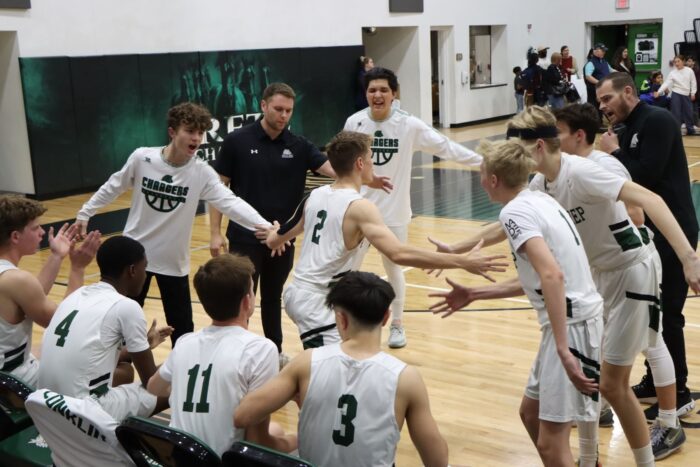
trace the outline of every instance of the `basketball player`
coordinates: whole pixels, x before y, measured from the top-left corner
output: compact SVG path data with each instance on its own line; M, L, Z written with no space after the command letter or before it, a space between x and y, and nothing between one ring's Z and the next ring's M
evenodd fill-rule
M391 107L398 88L397 76L390 70L376 67L366 72L364 78L368 107L348 117L343 130L362 132L372 137L371 149L377 174L391 178L395 188L389 193L379 190L363 189L362 194L379 208L385 223L402 243L406 243L411 216L410 193L412 160L414 152L423 151L441 158L455 160L466 164L478 165L482 158L474 152L452 141L419 119L400 109ZM406 337L402 322L405 298L405 279L401 267L382 254L382 261L390 282L398 296L392 305L392 319L388 344L394 349L406 346ZM357 256L354 268L359 270L369 245L365 245Z
M495 263L501 256L482 257L478 247L466 255L449 255L430 252L413 247L399 241L392 231L384 224L379 209L368 199L364 199L360 194L361 185L373 179L373 163L369 137L363 133L342 130L327 146L329 160L338 178L333 184L315 189L290 221L277 234L271 233L267 241L268 247L277 248L304 231L308 232L304 238L301 253L295 268L293 281L284 291L285 308L290 317L297 325L305 348L316 347L340 341L333 313L325 304L328 290L356 264L355 257L362 253L363 237L393 263L424 268L438 267L461 268L489 278L488 271L502 271L505 263Z
M651 430L652 448L657 461L680 449L686 438L678 419L679 414L684 415L692 411L694 407L694 401L676 410L676 384L675 371L671 357L663 339L658 338L655 345L648 348L645 353L653 371L659 405L659 411ZM606 153L594 149L595 137L599 127L597 109L589 104L576 104L554 111L562 151L583 157L596 162L607 170L626 180L631 180L629 173L620 161ZM618 291L626 286L626 290L645 290L647 279L635 284L625 281L626 257L627 253L623 252L613 261L607 262L605 268L609 271L604 281L612 285L610 293L606 295L610 318L615 319L615 313L624 316L633 316L644 311L645 304L633 299L629 295L624 297ZM661 272L661 266L658 254L650 241L649 230L643 225L644 219L643 210L637 206L628 206L627 210L638 229L643 243L652 250L650 254L654 264L652 278L657 279ZM619 252L618 243L601 244L599 251L603 251L606 246L614 252ZM589 252L590 248L584 238L584 243ZM617 212L622 213L621 207L616 206ZM596 219L590 219L594 222L603 222ZM641 255L642 247L637 249ZM613 269L617 263L619 269Z
M298 394L302 405L299 420L299 456L315 465L373 467L393 465L401 428L407 422L411 438L425 467L447 466L448 448L430 411L428 395L420 374L416 369L381 351L381 328L390 317L389 306L395 295L389 284L372 273L352 271L341 278L327 295L327 306L333 308L343 342L306 351L294 359L273 379L244 398L235 413L234 422L237 427L247 427L258 423Z
M157 404L156 397L146 391L145 385L156 369L151 349L156 347L172 332L172 328L155 328L155 320L148 333L143 309L129 297L136 294L144 285L147 261L143 247L139 242L128 237L116 236L105 241L96 254L101 276L100 282L82 287L61 302L44 334L42 344L42 364L40 369L38 386L75 398L95 397L105 411L119 421L134 415L147 417L167 406L166 399ZM113 382L118 362L126 360L126 352L142 381L115 386Z
M47 210L39 202L16 195L1 195L0 200L0 371L8 372L32 386L36 386L40 362L31 354L32 340L32 322L45 328L49 323L57 305L47 297L58 274L63 259L69 255L71 263L66 296L82 285L86 267L94 257L100 242L100 232L91 232L79 248L75 248L76 230L64 224L54 237L53 227L49 229L48 238L51 253L37 277L18 268L21 258L35 254L45 233L38 219Z
M111 203L115 198L129 189L134 188L124 234L142 243L148 255L147 277L143 289L134 296L142 307L150 285L151 278L155 276L160 290L167 323L175 329L171 337L173 346L179 336L193 330L190 290L188 281L192 224L200 198L206 200L239 224L251 230L257 225L271 225L247 203L222 185L215 171L205 162L195 156L204 134L212 125L210 112L202 106L188 102L172 107L168 112L168 132L170 139L168 146L135 149L121 170L113 174L79 211L76 223L84 233L89 218L99 209Z
M538 316L538 321L542 328L542 336L537 357L533 365L520 409L521 418L545 466L572 466L574 462L569 443L571 422L575 420L579 428L580 466L595 467L597 458L598 383L600 367L600 351L603 328L603 302L594 285L584 250L577 233L564 209L552 197L527 189L527 181L534 164L524 147L516 141L491 142L484 140L477 150L485 157L481 167L481 184L491 200L504 205L499 215L499 226L506 231L519 277L498 284L469 289L449 281L453 291L430 295L444 298L431 307L435 312L446 311L448 315L478 299L505 298L526 293Z
M217 454L222 455L235 441L248 440L280 451L289 452L296 448L296 436L271 435L268 428L269 417L244 430L233 427L233 416L241 399L250 391L258 388L277 374L279 365L276 347L272 341L248 331L248 322L255 310L255 295L252 277L255 268L249 258L233 254L223 254L209 260L194 276L194 285L203 307L212 320L211 325L195 333L183 336L165 362L149 381L148 390L155 395L169 397L172 414L170 426L187 431L206 442Z

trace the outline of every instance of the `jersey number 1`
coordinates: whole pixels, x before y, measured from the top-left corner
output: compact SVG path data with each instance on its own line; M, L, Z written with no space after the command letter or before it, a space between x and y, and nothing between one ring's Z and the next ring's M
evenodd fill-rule
M56 343L56 346L63 347L65 343L66 338L69 333L70 327L73 320L78 312L78 310L74 310L58 324L54 332L59 338Z
M199 402L194 405L193 400L194 392L200 366L197 364L188 371L189 380L188 378L186 399L183 405L183 412L209 413L209 405L207 401L210 377L212 370L212 363L202 373L203 379Z
M317 213L317 218L321 219L314 227L312 235L312 242L319 245L320 236L320 232L324 225L328 213L324 210L322 210Z
M355 418L357 413L357 400L352 394L343 394L338 401L338 408L341 409L341 413L340 422L342 426L343 430L333 430L332 434L332 438L335 444L344 446L348 446L354 442L354 434L355 428L352 422ZM343 415L342 410L345 406L345 412Z

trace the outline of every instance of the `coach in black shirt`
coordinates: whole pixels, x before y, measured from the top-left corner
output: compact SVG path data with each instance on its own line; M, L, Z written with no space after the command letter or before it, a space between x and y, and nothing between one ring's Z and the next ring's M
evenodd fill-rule
M619 128L617 135L610 130L601 137L600 148L618 158L629 171L634 181L657 194L664 200L682 229L692 248L696 248L698 237L698 225L692 200L687 162L680 131L677 122L668 111L639 102L634 83L628 73L612 73L598 82L597 95L601 109L615 127ZM687 382L688 373L683 329L685 322L682 313L688 290L683 265L667 241L647 217L646 223L654 233L654 242L662 263L662 285L663 337L673 360L676 374L677 406L681 408L691 403ZM647 373L640 384L634 387L636 396L655 394L653 379L647 362Z
M325 155L315 146L305 138L292 134L287 128L293 112L295 93L291 87L283 83L273 83L264 90L261 102L263 117L254 123L239 129L226 136L221 149L213 166L225 184L230 185L233 192L254 207L264 218L283 222L292 216L303 196L307 171L312 170L331 177L336 177ZM290 247L280 256L270 257L270 250L256 239L254 233L230 221L226 233L230 252L235 252L249 257L255 266L254 285L256 289L260 279L261 315L265 336L274 342L281 353L282 342L281 315L281 297L283 286L293 265L294 247ZM221 235L221 213L210 206L211 254L216 257L227 243Z

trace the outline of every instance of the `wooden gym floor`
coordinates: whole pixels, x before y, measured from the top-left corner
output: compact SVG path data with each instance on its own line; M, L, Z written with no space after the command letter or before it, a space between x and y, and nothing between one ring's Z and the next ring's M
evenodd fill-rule
M449 289L444 278L448 277L466 285L485 284L486 280L461 271L445 271L439 279L419 270L405 267L407 284L405 324L409 346L398 350L387 349L384 335L385 350L419 369L428 387L432 411L449 446L451 464L477 466L540 466L539 458L519 420L518 409L529 370L537 349L540 333L534 312L525 297L476 303L446 319L431 315L427 308L436 300L428 297L428 293ZM489 201L479 184L478 170L469 170L455 163L416 153L411 191L414 217L409 230L409 244L432 250L428 235L449 243L473 234L484 224L496 219L499 208ZM686 303L686 340L690 390L700 389L700 299L691 296ZM634 466L632 455L617 418L614 427L600 429L600 459L605 466ZM444 130L451 138L473 148L480 138L502 138L504 131L504 120L455 130ZM660 463L666 467L697 465L700 454L700 430L689 427L685 429L688 439L681 451ZM41 222L48 223L72 219L88 195L79 195L44 202L49 209ZM192 272L209 258L208 244L209 232L207 215L196 217L192 245ZM685 143L696 205L700 206L700 152L700 138L686 138ZM405 426L395 462L400 466L422 466ZM297 329L287 317L283 315L284 351L292 356L302 351ZM296 432L297 408L292 402L272 417L288 431ZM157 285L153 281L145 312L149 321L154 318L164 323ZM123 224L130 197L129 192L103 212L111 212ZM48 252L42 251L23 260L20 267L38 273ZM384 274L377 251L370 250L362 269ZM56 300L63 298L67 274L67 260L50 295ZM195 328L200 329L209 323L193 289ZM39 355L43 329L34 325L33 349ZM157 363L164 361L170 349L169 342L154 351ZM641 356L634 367L631 383L636 383L644 372ZM100 279L95 263L88 268L86 284ZM506 243L487 250L510 256ZM260 320L254 315L250 329L262 335ZM570 442L576 457L578 449L576 432L573 428ZM514 268L510 266L507 272L497 275L499 280L515 276ZM685 421L700 422L700 415L694 414Z

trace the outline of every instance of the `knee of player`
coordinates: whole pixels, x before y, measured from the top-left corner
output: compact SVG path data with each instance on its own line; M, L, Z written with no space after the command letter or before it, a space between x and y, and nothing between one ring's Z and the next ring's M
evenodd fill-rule
M607 400L613 404L617 401L625 397L626 393L629 389L629 385L621 384L621 382L613 380L601 378L599 389L600 394Z

